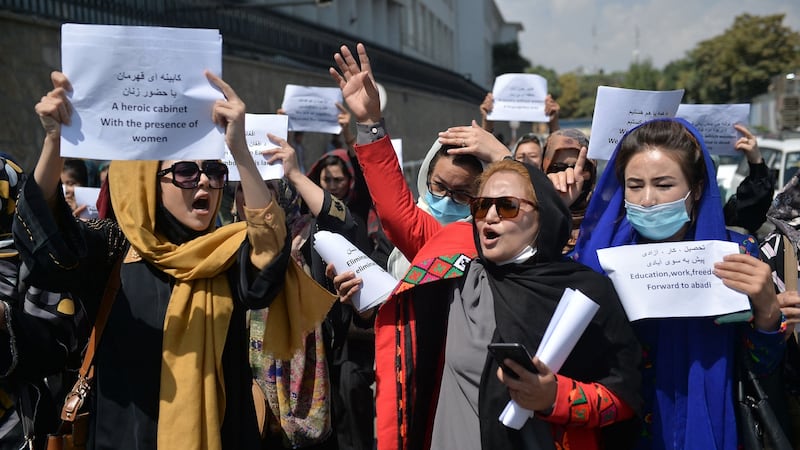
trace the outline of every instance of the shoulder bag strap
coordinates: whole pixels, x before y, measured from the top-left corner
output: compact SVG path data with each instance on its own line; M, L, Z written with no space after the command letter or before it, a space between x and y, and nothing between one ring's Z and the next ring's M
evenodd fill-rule
M787 236L782 235L782 239L784 247L784 281L787 291L797 290L798 286L798 276L797 263L798 265L797 257L794 245Z
M121 263L123 258L119 258L116 263L111 273L100 303L98 311L79 373L79 377L72 389L67 395L61 414L61 419L65 422L73 422L76 417L88 394L94 370L93 362L96 348L105 326L112 306L120 286L120 273Z
M786 235L782 235L782 240L784 248L784 269L783 278L786 291L797 291L798 287L798 262L795 247ZM798 339L798 332L795 328L794 332L795 342L800 342Z

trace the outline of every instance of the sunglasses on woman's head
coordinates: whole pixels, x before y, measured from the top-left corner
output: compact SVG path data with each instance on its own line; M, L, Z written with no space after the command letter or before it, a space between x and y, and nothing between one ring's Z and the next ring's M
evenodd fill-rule
M470 203L470 208L473 218L479 220L484 219L488 213L489 209L494 205L498 215L501 219L508 219L515 218L519 214L521 203L526 203L532 205L536 210L537 206L533 201L510 196L504 196L502 197L482 197L474 198Z
M158 171L156 175L162 177L169 173L173 173L171 180L172 184L182 189L195 189L199 184L201 174L205 174L209 181L209 187L215 189L221 189L226 186L228 177L228 168L224 163L216 161L203 161L202 168L194 161L178 161L168 168Z

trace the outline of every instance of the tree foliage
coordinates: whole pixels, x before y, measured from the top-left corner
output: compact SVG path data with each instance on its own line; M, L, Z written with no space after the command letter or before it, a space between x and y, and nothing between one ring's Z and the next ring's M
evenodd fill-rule
M561 97L562 93L561 87L559 83L559 76L555 70L541 65L535 65L526 69L527 73L537 74L543 77L547 80L548 93L552 95L555 98Z
M657 90L661 76L661 72L654 67L651 60L648 58L641 62L632 62L624 76L624 86L631 89L650 90Z
M782 25L784 14L779 14L760 17L747 14L736 17L733 25L722 34L711 39L699 43L688 55L690 70L695 73L682 73L687 90L692 91L692 97L703 103L749 102L754 96L767 92L771 77L793 70L800 65L800 34Z
M598 86L613 86L649 90L686 89L682 103L721 103L750 102L753 97L767 92L772 78L777 75L797 71L800 67L800 34L783 25L784 14L761 16L744 14L735 18L732 26L719 35L699 43L682 58L669 63L661 70L654 67L650 59L632 62L625 72L586 74L581 69L561 74L541 65L532 66L518 54L517 42L495 47L495 61L503 61L501 55L513 55L504 63L495 65L495 73L524 72L540 74L548 80L549 91L561 106L560 116L564 118L583 118L592 116Z

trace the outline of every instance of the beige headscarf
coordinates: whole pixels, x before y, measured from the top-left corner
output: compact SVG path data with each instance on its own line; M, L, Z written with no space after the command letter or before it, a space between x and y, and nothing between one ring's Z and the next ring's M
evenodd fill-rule
M110 165L109 180L112 203L119 225L135 251L144 259L175 279L164 322L158 431L158 448L221 449L220 427L225 413L225 394L221 360L233 307L232 296L225 272L232 264L242 243L247 237L246 223L227 225L180 245L173 244L154 230L158 193L156 174L160 164L156 161L115 161ZM272 302L265 332L264 351L287 356L301 346L307 333L323 320L335 298L306 275L293 264L289 264L283 292ZM286 227L280 227L284 235L277 237L276 242L282 245ZM280 213L279 221L283 221L282 209L273 208ZM279 247L271 250L274 255L281 251Z

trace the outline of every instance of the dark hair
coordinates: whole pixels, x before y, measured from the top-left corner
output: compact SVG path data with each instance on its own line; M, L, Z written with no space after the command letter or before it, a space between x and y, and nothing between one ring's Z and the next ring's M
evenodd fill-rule
M75 158L65 159L62 172L65 172L73 178L82 186L88 186L88 169L84 160Z
M530 142L532 142L542 147L541 139L534 133L527 133L518 139L515 147L515 151L521 145Z
M336 165L340 167L343 174L349 179L351 178L351 174L347 167L346 163L342 159L337 156L333 155L328 155L320 161L319 166L319 175L321 178L322 170L327 167ZM317 180L318 184L321 180Z
M453 164L480 174L483 170L483 166L479 159L472 155L465 155L461 154L457 155L452 155L448 153L449 149L460 148L460 147L453 145L442 145L437 151L429 163L427 176L429 182L432 173L436 164L441 157L451 158Z
M693 134L679 122L672 120L656 120L644 124L631 132L624 138L618 151L615 168L615 173L620 183L624 186L625 168L634 155L647 150L657 148L664 150L667 155L678 163L692 190L696 194L702 191L706 170L702 150L699 143Z

